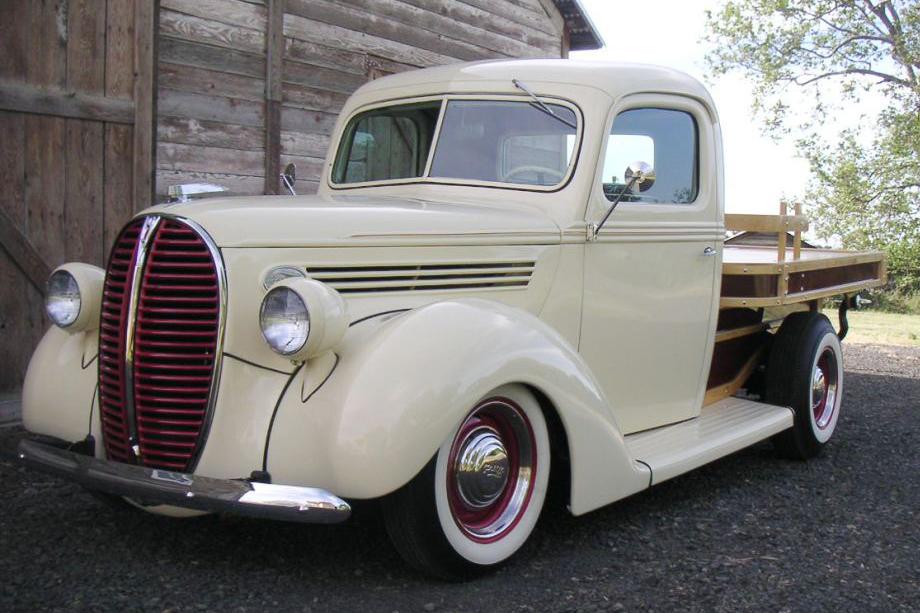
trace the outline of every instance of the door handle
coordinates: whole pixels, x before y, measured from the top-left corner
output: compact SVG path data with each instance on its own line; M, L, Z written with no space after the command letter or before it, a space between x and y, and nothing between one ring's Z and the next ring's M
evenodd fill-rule
M707 246L703 251L703 256L715 256L717 252L716 251L713 247Z

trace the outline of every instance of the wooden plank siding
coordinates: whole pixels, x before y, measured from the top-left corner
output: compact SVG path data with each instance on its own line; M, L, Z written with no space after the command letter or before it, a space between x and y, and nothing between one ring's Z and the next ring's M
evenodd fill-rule
M412 69L462 61L510 57L558 57L566 53L564 21L552 0L1 0L0 5L0 134L0 182L4 187L0 213L0 390L19 388L29 358L49 322L44 317L42 275L65 261L78 260L102 266L116 234L135 211L163 198L170 184L205 181L221 184L238 194L277 193L279 171L287 162L296 162L299 194L317 191L333 127L348 96L369 79Z
M169 185L203 181L219 183L238 193L264 193L265 186L266 57L268 10L265 2L248 2L241 0L161 0L159 29L157 134L157 197L163 199Z
M0 40L4 40L0 63L0 179L5 191L0 199L3 231L0 235L0 365L0 391L20 387L28 360L49 323L44 316L43 297L47 272L66 261L81 261L102 266L113 238L135 209L135 128L138 106L136 102L136 6L146 6L153 17L157 6L149 0L3 0L0 4ZM152 102L152 82L147 87ZM153 31L146 34L153 45ZM145 171L152 178L150 164Z
M331 132L346 98L370 78L412 69L462 61L507 57L559 57L563 52L563 22L557 10L539 0L161 0L159 33L158 158L157 193L162 198L170 184L204 180L224 185L236 193L254 194L278 192L277 172L289 161L297 164L298 192L314 193L320 179Z

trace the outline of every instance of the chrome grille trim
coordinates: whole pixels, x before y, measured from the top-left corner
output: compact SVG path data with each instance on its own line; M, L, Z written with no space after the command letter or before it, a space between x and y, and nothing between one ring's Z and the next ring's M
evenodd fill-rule
M218 295L217 302L217 330L215 336L214 351L205 414L192 454L185 472L192 473L196 468L207 441L215 410L222 369L223 347L225 336L228 296L228 283L224 262L219 248L203 227L191 220L178 215L158 213L132 219L126 228L142 219L143 224L136 240L136 253L129 266L133 276L124 296L128 303L124 327L124 355L120 356L124 365L124 395L121 399L129 446L127 460L133 455L134 460L144 464L143 457L139 457L138 451L143 452L138 434L138 419L136 407L135 359L140 295L147 270L148 257L161 222L167 220L183 225L195 232L204 244L213 263L217 282ZM97 382L102 380L101 371L97 376ZM100 407L100 421L102 416ZM109 452L106 446L107 457Z
M146 217L138 238L137 254L133 266L133 274L128 297L128 305L127 322L125 330L125 395L124 399L129 441L129 447L136 457L140 456L134 393L134 342L139 292L142 281L145 264L150 246L150 242L161 220L159 217Z

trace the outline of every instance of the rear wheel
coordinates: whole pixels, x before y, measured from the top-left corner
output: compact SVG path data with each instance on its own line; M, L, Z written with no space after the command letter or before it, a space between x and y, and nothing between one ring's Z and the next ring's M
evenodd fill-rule
M408 563L420 571L450 580L460 579L483 572L507 560L524 544L535 526L545 499L550 467L550 449L547 425L539 405L533 396L521 385L508 385L497 389L478 402L451 434L425 468L408 484L384 500L383 507L387 530L396 548Z
M807 459L818 455L834 433L839 417L843 388L843 362L840 341L830 322L824 315L813 312L798 312L786 318L774 340L767 371L767 400L772 404L791 407L795 412L794 427L773 437L774 445L783 456L798 459Z

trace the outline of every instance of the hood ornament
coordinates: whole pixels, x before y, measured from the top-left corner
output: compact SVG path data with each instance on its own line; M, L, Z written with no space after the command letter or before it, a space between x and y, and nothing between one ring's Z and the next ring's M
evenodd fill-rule
M187 184L173 185L169 186L167 192L168 198L167 203L171 204L180 203L187 203L193 200L194 197L199 195L223 192L228 191L226 187L214 184L206 183Z

